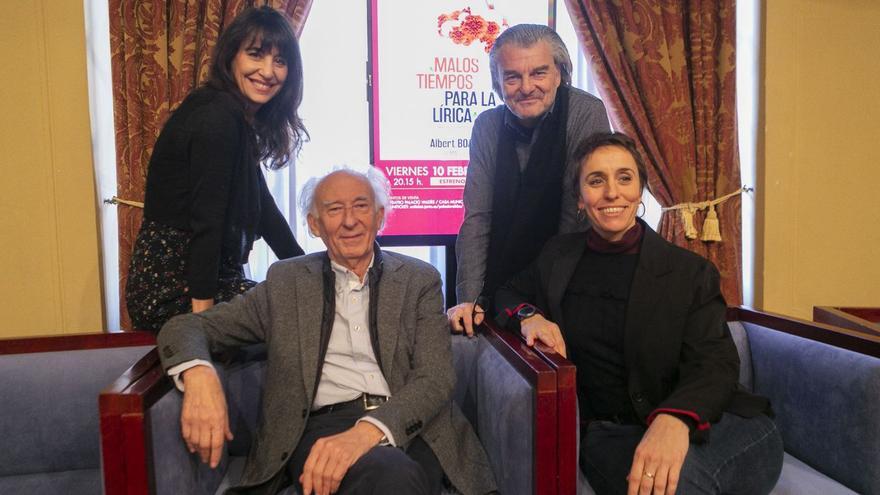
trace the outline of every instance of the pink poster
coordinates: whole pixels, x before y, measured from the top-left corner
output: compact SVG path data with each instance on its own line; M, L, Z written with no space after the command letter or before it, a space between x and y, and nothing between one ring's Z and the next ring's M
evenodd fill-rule
M410 2L371 0L370 53L373 165L385 173L392 186L392 211L382 235L456 235L463 219L462 196L467 170L471 129L478 114L502 103L491 87L488 52L497 36L508 26L525 22L548 23L549 3L511 0L492 2L434 0L423 2Z

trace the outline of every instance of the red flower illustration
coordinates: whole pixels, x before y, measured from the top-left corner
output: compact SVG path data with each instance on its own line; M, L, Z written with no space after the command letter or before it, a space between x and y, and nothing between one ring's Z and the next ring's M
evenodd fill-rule
M438 34L442 37L449 37L453 43L468 46L475 40L479 40L484 46L484 50L488 53L503 28L508 27L507 20L503 18L500 26L498 22L488 20L479 15L473 15L470 6L447 14L439 14L438 19ZM444 35L444 25L452 21L458 21L462 14L466 14L460 24L449 29L448 33ZM487 3L490 10L494 10L494 4Z
M450 31L449 36L455 44L463 44L463 43L469 44L470 39L466 43L467 37L466 33L459 28L461 27L455 27Z
M479 37L485 34L488 22L480 16L468 15L463 22L461 27L466 32L475 37Z
M500 27L497 23L493 21L489 21L486 26L486 35L490 36L495 37L500 33Z

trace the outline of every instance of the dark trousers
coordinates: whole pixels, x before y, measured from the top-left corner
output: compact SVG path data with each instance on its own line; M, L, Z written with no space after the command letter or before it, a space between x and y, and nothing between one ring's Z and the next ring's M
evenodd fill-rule
M389 446L378 446L373 448L352 465L342 480L337 495L357 494L403 494L438 495L442 488L444 473L440 464L430 447L420 437L416 437L405 450ZM363 416L363 412L356 409L349 409L327 413L309 418L299 443L295 449L288 465L289 478L300 492L302 488L299 481L306 460L315 442L320 438L340 433L352 427L358 419Z
M724 412L721 422L712 425L707 443L690 445L680 475L676 495L707 494L756 495L769 493L775 485L782 469L783 449L781 436L773 420L762 414L754 418L744 418ZM579 463L591 486L598 495L627 493L627 479L635 451L647 428L641 425L622 425L605 421L593 421L581 435L580 456Z

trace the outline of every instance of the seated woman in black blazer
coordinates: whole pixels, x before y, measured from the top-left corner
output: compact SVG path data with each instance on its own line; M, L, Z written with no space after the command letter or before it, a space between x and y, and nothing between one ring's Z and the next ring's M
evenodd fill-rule
M298 44L289 22L279 12L266 7L246 9L223 31L214 50L208 83L192 91L165 124L154 148L148 170L145 195L144 219L136 241L127 280L126 299L129 313L136 329L158 331L170 317L187 312L205 310L251 288L256 283L244 277L243 269L255 239L262 236L280 259L304 254L270 194L259 166L262 161L270 169L282 168L307 134L296 111L302 99L302 63Z
M563 235L551 239L531 267L515 277L496 293L499 322L517 325L530 346L539 341L572 360L577 368L577 386L581 426L580 465L596 493L683 494L697 493L754 494L769 493L778 478L783 459L782 439L771 418L769 400L748 393L738 385L739 358L725 320L726 304L720 292L718 271L708 260L664 240L636 216L646 182L646 168L632 140L621 133L595 135L579 146L580 167L575 185L579 209L589 218L592 228L586 232Z

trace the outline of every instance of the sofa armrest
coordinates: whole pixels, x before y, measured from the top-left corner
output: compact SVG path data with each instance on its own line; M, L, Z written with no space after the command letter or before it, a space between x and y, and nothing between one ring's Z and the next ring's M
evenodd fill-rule
M880 308L831 307L829 306L814 306L813 311L813 321L823 323L860 332L869 335L876 336L880 336Z
M215 472L203 465L198 458L188 452L180 434L179 422L182 399L163 369L157 351L153 349L101 393L99 400L105 495L158 495L176 493L211 494L219 483L226 466L226 457Z
M556 381L556 400L557 418L556 433L557 479L557 494L577 493L578 485L579 420L578 413L576 374L576 368L573 363L548 347L539 343L529 349L544 360L554 373ZM521 336L517 335L518 339L523 346L525 341ZM491 326L495 323L487 322Z
M148 450L145 443L148 435L144 418L146 409L171 390L172 384L163 374L157 351L153 350L127 370L112 384L101 392L99 399L99 406L104 485L105 495L116 495L129 494L145 495L149 494L148 477Z
M454 335L452 344L457 380L454 398L474 428L487 454L501 493L556 493L557 457L556 379L553 370L515 336L488 323L481 326L474 338Z
M876 336L853 330L823 323L813 322L774 313L757 310L743 306L729 307L727 313L727 321L735 321L748 322L807 339L863 354L880 358L880 335Z
M230 427L236 437L227 444L219 466L215 470L202 463L197 455L189 453L179 431L182 396L164 372L155 349L128 370L100 395L102 442L102 453L104 462L105 494L213 494L222 481L229 464L229 456L244 456L249 448L257 422L262 393L262 383L265 366L265 353L254 347L236 355L235 363L216 367L227 396Z

